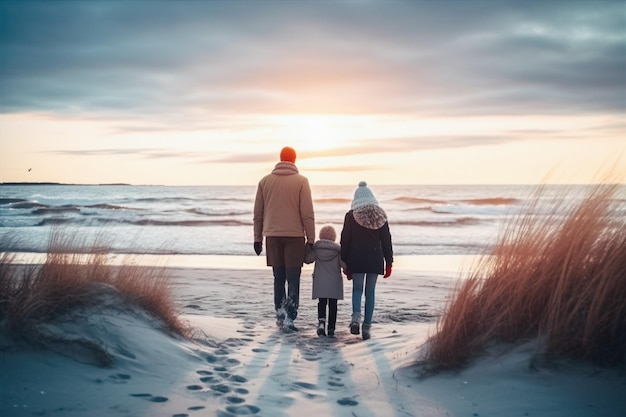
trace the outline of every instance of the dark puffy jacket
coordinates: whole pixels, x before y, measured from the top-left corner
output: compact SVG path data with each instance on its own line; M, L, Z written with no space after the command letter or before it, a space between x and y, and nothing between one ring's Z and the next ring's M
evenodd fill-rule
M385 265L393 265L393 252L390 232L386 214L378 205L368 205L357 209L347 212L344 219L344 223L341 235L341 258L346 264L349 273L376 273L380 275L384 274Z

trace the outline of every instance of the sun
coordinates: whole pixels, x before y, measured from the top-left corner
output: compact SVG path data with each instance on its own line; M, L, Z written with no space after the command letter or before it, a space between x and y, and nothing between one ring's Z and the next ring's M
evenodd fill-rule
M332 121L321 117L312 117L303 119L301 126L301 133L303 140L303 149L308 150L325 150L337 145L339 141L341 131L338 126L333 126Z
M348 137L345 126L342 125L340 116L324 115L290 115L281 117L281 122L285 134L289 139L290 143L299 150L308 151L322 151L331 149L340 146Z

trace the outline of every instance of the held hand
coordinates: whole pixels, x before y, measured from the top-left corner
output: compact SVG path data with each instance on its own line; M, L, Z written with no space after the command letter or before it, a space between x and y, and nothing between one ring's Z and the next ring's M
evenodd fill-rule
M391 275L392 271L392 265L387 265L386 268L385 273L383 277L383 278L387 278Z
M352 280L352 276L351 273L350 273L344 268L342 268L343 275L344 274L345 274L347 278L347 280Z
M258 257L261 254L262 250L262 242L254 242L254 250Z

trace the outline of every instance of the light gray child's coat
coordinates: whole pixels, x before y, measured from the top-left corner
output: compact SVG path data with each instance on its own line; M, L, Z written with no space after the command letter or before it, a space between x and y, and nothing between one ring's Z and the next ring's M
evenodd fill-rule
M312 247L308 246L305 256L305 263L310 263L315 262L313 276L312 299L325 298L329 298L343 300L343 280L341 268L344 266L341 260L340 245L332 241L320 239Z

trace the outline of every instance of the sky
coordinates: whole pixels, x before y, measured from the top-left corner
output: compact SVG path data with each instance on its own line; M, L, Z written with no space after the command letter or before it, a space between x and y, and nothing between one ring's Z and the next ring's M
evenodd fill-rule
M598 182L608 174L622 182L626 179L626 3L622 1L324 1L16 1L0 0L0 182L124 183L178 185L252 185L273 169L283 145L296 148L298 169L314 184L355 184L362 179L371 184L501 184Z

